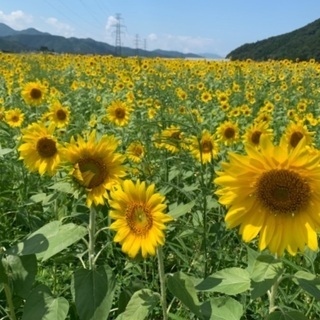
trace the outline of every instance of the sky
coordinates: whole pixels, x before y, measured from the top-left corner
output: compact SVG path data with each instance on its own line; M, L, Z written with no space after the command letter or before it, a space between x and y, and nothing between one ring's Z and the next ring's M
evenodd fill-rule
M120 34L121 46L151 50L159 49L179 51L185 53L208 53L217 54L223 57L236 48L246 43L251 43L296 30L320 18L320 0L314 0L198 0L0 0L0 22L4 23L16 30L21 30L31 27L43 32L66 37L89 38L115 45L116 37L117 23L120 24Z

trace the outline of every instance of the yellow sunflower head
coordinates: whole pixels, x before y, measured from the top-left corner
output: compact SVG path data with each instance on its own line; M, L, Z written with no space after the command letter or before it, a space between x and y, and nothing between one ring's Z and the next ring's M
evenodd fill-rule
M34 81L36 82L28 82L23 88L21 92L21 94L23 98L26 103L32 106L37 106L42 104L45 100L46 95L48 88L43 84L39 81Z
M218 138L218 140L228 146L238 141L239 139L239 128L237 124L231 121L226 121L220 125L217 129L216 134Z
M243 137L244 138L244 142L245 144L249 144L257 148L259 148L261 135L266 135L270 137L270 139L272 139L273 133L272 129L269 128L269 124L265 122L255 122L248 127Z
M59 100L55 100L51 105L50 107L49 114L49 119L55 124L57 128L63 128L67 126L69 122L70 118L70 111L68 107L63 107Z
M111 105L107 107L107 114L109 121L113 123L118 126L124 126L128 124L130 119L130 114L132 110L132 108L126 104L126 103L119 100L116 100L111 103Z
M144 156L145 152L144 146L140 143L142 142L134 141L128 147L126 151L127 151L127 155L130 160L136 163L140 163L142 160Z
M301 122L290 122L290 123L287 127L282 137L288 145L289 148L295 148L303 137L305 137L306 143L308 145L313 145L313 139L314 132L310 132L307 127L306 125L305 125Z
M24 114L19 108L16 108L12 109L5 111L5 122L11 127L21 127L22 124L24 120Z
M20 159L24 161L25 166L32 172L38 171L40 175L47 173L54 176L61 161L61 147L54 135L54 126L47 127L42 123L32 123L26 128L22 130L22 143L17 150L20 152Z
M120 243L122 247L122 251L127 254L130 258L134 258L141 252L142 257L145 258L149 255L155 255L156 249L159 245L163 245L165 241L165 236L163 230L166 228L164 224L174 219L169 215L164 213L166 208L165 197L155 192L155 184L147 186L145 182L140 182L139 180L135 183L130 180L125 180L122 185L118 186L111 191L109 203L112 209L110 210L109 215L115 221L110 225L110 229L116 231L114 241Z
M279 146L274 146L267 136L262 135L260 139L260 151L248 144L246 150L248 155L242 155L230 153L230 160L222 164L222 171L218 172L218 176L214 181L219 187L216 193L219 197L219 202L228 209L225 219L228 228L239 227L239 232L245 242L249 242L259 235L259 241L258 245L260 250L268 248L271 252L281 256L286 249L293 256L299 251L303 252L306 246L313 250L317 250L318 246L317 235L320 225L320 159L319 154L310 154L304 137L294 149L289 149L282 139Z
M70 173L78 184L86 190L87 194L87 204L90 208L91 204L98 205L103 205L108 196L107 191L111 189L114 185L120 183L121 178L125 176L125 169L122 164L124 160L124 156L116 152L116 150L118 143L114 136L103 135L98 141L96 136L96 132L92 130L86 142L80 135L76 139L72 137L70 143L66 144L66 148L64 150L64 155L67 161L72 167Z
M189 146L190 151L194 158L198 160L199 162L206 163L210 162L217 157L218 153L218 148L215 137L207 130L203 130L200 138L199 138L195 136L190 139L190 148Z
M173 153L177 153L178 152L182 149L188 149L184 136L184 134L178 126L171 125L171 126L163 130L159 138L160 138L161 142L160 147L164 148Z

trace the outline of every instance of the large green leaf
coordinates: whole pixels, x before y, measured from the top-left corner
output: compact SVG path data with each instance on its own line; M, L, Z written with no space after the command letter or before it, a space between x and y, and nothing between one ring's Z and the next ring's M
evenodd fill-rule
M201 307L202 313L205 319L216 320L240 320L243 314L243 306L237 301L230 297L216 297L218 298L213 298L205 302Z
M250 289L250 279L248 271L244 269L234 267L230 268L227 268L219 271L211 275L198 284L195 288L200 291L218 292L230 295L235 295L246 291Z
M168 276L168 281L167 286L171 293L177 298L191 311L198 316L201 317L200 303L198 299L197 294L192 281L187 275L181 272L178 272L173 275Z
M21 297L26 299L30 293L30 291L34 282L37 271L37 264L36 255L18 256L9 255L6 259L7 267L9 271L8 275L12 282L14 288L14 292Z
M69 246L78 241L82 238L87 234L87 230L85 227L76 225L72 223L64 224L60 221L54 221L47 224L33 233L29 236L23 241L13 247L8 249L8 254L21 255L25 255L36 254L39 259L46 260L65 249Z
M294 276L294 280L300 287L313 296L318 300L320 300L320 278L315 276L316 275L303 271L297 271Z
M276 311L274 312L273 312L266 317L265 320L308 320L308 318L301 313L297 311L287 311L289 312L283 311Z
M101 266L95 270L81 269L76 270L73 277L71 290L73 298L74 299L78 314L81 320L96 320L107 319L112 304L115 287L115 278L111 269L107 266Z
M135 292L132 296L124 312L117 317L116 320L131 320L133 319L138 320L142 320L147 319L147 317L150 312L159 302L159 294L155 293L148 289L143 289Z
M169 208L169 215L176 219L177 218L191 211L191 210L195 204L195 200L192 201L186 204L182 204L178 205L176 203L172 204Z
M277 259L273 256L271 255L263 254L259 256L258 256L254 263L253 262L253 266L251 274L251 279L256 282L260 282L265 280L266 279L273 279L277 278L282 271L283 270L283 266L281 261Z
M44 285L39 285L31 292L25 304L23 312L22 320L62 320L66 319L68 312L69 306L68 302L65 298L61 297L54 297L51 293L49 289Z

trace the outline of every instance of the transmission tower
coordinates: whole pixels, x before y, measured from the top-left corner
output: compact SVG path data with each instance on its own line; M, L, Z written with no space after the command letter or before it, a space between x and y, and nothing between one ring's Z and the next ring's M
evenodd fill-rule
M117 23L113 26L116 28L115 33L116 33L115 40L115 55L117 56L121 56L121 40L122 28L124 28L126 27L122 24L121 23L122 17L121 19L121 14L117 13L116 16Z
M139 36L137 33L135 37L135 43L136 53L138 56L139 52L139 45L140 41Z

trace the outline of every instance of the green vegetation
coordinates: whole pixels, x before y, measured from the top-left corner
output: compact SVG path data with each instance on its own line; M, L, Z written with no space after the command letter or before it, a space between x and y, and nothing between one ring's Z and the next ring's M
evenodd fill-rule
M320 59L320 19L318 19L306 26L285 34L273 37L260 41L254 42L256 43L245 44L230 52L226 57L232 60L239 60L252 59L258 61L264 61L270 59L276 60L285 59L305 61L312 59L319 61Z

